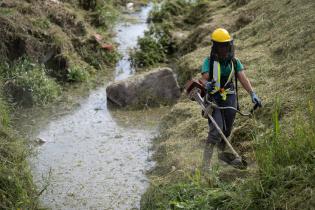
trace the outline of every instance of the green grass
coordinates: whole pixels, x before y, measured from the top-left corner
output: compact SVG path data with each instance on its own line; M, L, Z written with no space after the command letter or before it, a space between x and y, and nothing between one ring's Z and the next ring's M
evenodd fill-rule
M192 6L192 3L188 1L178 0L165 0L167 1L163 1L160 7L156 6L153 9L150 14L150 15L149 19L155 23L161 23L165 21L169 21L174 18L185 14L189 11L191 6Z
M1 110L0 135L0 209L38 209L38 196L36 188L32 181L32 177L28 163L27 158L30 152L29 148L25 142L12 133L11 129L8 127L9 125L8 109L5 102L1 98L0 103Z
M97 27L101 27L105 30L111 29L117 21L119 16L119 11L113 5L113 1L102 1L102 3L97 4L97 5L94 11L91 16L92 16L92 24L96 26Z
M145 33L144 37L138 39L138 45L130 54L131 60L134 67L139 68L143 68L155 66L157 64L166 62L167 55L172 55L176 50L178 48L171 38L171 32L174 27L174 21L170 18L180 17L189 11L189 7L193 4L185 1L175 0L177 1L163 1L160 7L156 4L153 8L148 19L155 24L151 25L149 30Z
M231 201L231 193L226 189L221 188L225 186L219 185L216 179L216 170L211 173L206 181L198 170L189 174L185 174L180 181L175 181L171 184L161 184L157 186L151 187L147 193L142 197L142 208L145 209L207 209L213 209L222 208L225 203Z
M106 67L114 67L115 65L118 61L120 57L120 54L115 50L108 50L101 48L100 44L96 42L94 38L90 38L83 43L79 43L75 45L77 51L81 58L92 67L99 70L106 69ZM106 37L103 38L106 39Z
M77 66L73 66L75 67L70 68L67 77L68 75L68 81L73 82L83 82L88 80L89 76L89 74L86 69L83 69Z
M47 19L34 19L33 21L33 25L40 28L40 29L44 30L48 30L50 28L51 24L49 20Z
M27 103L35 104L40 105L44 105L56 99L59 95L61 90L58 84L51 78L47 76L45 67L32 62L28 58L23 58L11 65L3 65L0 73L7 86L4 88L7 96L13 100L13 102L19 103L25 100L30 100ZM23 94L20 94L22 90Z
M281 130L279 126L278 110L276 108L273 115L274 128L270 134L256 140L255 151L256 159L259 169L258 175L247 181L242 185L235 188L236 192L228 207L233 207L237 209L266 209L270 208L279 209L308 209L315 206L315 199L312 193L315 188L315 182L314 178L315 172L315 134L314 121L315 117L314 110L314 106L310 105L307 118L299 116L295 117L295 121L293 124L293 133L289 135ZM238 193L242 193L242 197L237 196Z
M274 127L271 133L262 137L256 137L255 144L255 153L257 164L257 170L256 175L244 180L237 180L233 182L224 182L219 178L220 172L214 168L211 174L207 177L203 177L198 170L190 174L186 172L184 178L176 179L170 182L164 181L153 182L152 186L142 198L142 209L237 209L241 210L246 209L308 209L315 204L315 199L312 193L315 188L315 130L314 123L315 115L314 106L310 105L307 119L298 117L293 124L295 130L291 136L279 129L278 106L274 109L273 119Z

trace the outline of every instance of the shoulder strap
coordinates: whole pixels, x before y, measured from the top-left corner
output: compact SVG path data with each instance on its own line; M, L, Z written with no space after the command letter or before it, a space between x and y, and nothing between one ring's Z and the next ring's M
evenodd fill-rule
M212 81L213 77L213 65L214 61L211 57L210 55L208 59L209 59L209 81Z
M238 98L238 89L237 74L237 62L236 57L235 59L233 56L232 61L235 71L234 74L235 72L235 91L236 95L237 109L238 110L240 111L239 101Z

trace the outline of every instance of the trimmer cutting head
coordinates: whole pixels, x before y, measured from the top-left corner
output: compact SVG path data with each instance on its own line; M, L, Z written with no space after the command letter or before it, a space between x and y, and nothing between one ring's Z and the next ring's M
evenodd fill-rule
M244 159L240 157L236 157L234 154L226 152L224 152L219 154L219 159L234 167L238 169L246 169L247 167L247 163Z

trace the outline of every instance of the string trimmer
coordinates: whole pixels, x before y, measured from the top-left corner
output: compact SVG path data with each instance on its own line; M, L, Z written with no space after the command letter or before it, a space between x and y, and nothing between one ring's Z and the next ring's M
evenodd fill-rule
M212 111L215 109L232 109L243 116L250 116L252 115L254 111L258 106L256 103L254 107L251 111L251 113L245 114L241 112L233 107L220 107L212 101L210 100L205 101L202 97L206 95L204 87L198 81L192 80L187 83L186 87L186 91L190 99L197 102L201 107L204 113L204 116L207 116L210 120L211 122L219 133L222 138L231 151L234 156L234 158L230 157L228 163L238 168L246 168L247 164L246 162L235 150L216 122L212 116Z

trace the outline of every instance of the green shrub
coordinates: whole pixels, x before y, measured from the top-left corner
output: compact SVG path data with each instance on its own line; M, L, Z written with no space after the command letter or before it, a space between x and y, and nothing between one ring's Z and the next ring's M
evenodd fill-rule
M133 51L130 56L131 58L131 62L134 67L146 67L154 65L160 62L164 62L166 58L166 56L163 47L158 41L157 39L152 36L147 32L146 32L145 36L141 38L138 39L138 48Z
M94 12L91 14L92 18L92 24L96 26L97 27L102 27L104 30L109 29L114 26L118 18L119 14L118 10L114 8L114 7L111 1L107 2L104 2L100 4L97 4L97 5Z
M138 45L131 54L131 59L133 67L147 67L152 66L158 63L166 62L166 55L172 55L177 47L173 42L170 32L173 27L169 22L163 22L163 23L152 25L149 30L145 33L144 37L138 39Z
M155 23L161 23L161 22L170 20L175 17L178 16L186 14L189 10L189 7L193 4L190 4L194 1L176 0L165 0L160 7L156 5L154 7L150 14L149 19Z
M175 1L164 1L161 6L155 5L150 15L149 20L155 23L154 25L151 25L149 31L145 33L145 37L138 39L138 46L131 54L131 60L134 67L148 67L166 61L166 55L170 56L174 54L178 49L177 44L173 41L171 32L175 27L173 26L177 23L172 18L185 15L189 11L189 7L193 5L192 2L194 1L183 1L177 0Z
M1 74L5 81L6 81L5 90L8 96L12 98L14 101L19 103L24 100L29 100L28 104L35 104L44 105L56 99L60 92L60 88L58 84L51 78L46 75L44 66L32 63L29 59L23 58L10 66L10 65L1 68Z
M87 70L79 67L77 66L75 66L71 68L67 71L69 71L67 77L68 75L68 81L73 82L82 82L87 80L89 76L89 74Z

